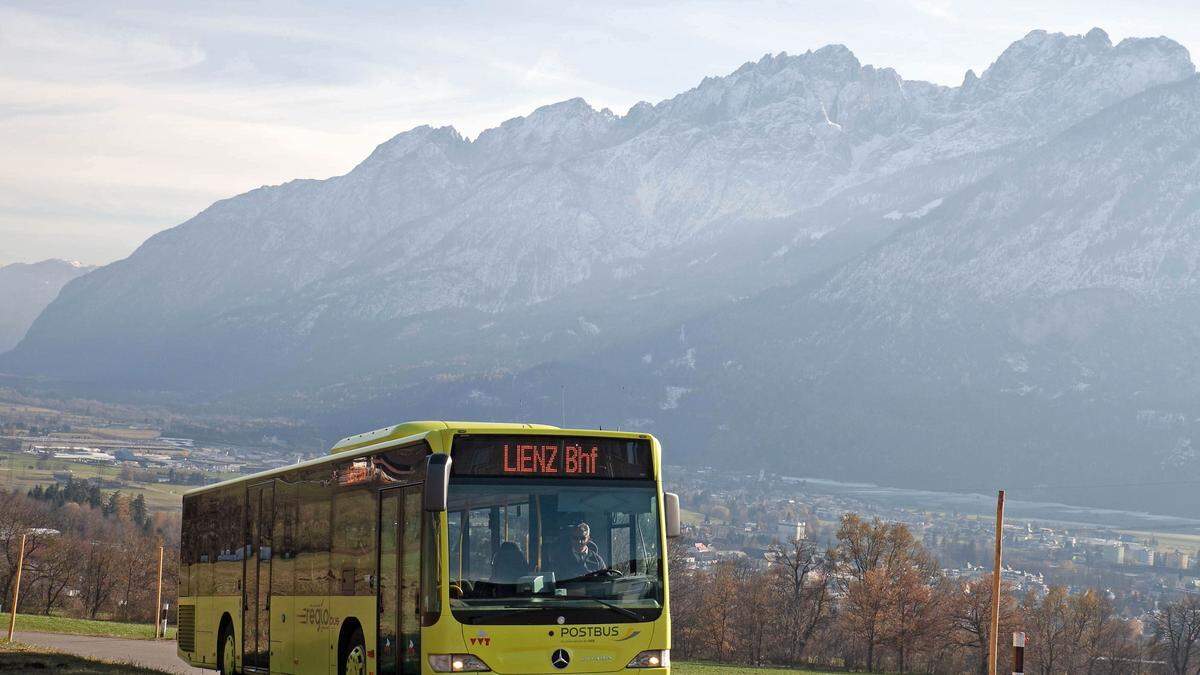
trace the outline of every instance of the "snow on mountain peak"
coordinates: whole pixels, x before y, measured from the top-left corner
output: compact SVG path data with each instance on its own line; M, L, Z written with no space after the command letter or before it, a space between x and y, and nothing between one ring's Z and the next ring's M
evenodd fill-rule
M672 437L715 451L731 437L712 436L713 412L777 431L780 446L811 437L808 459L820 461L850 428L853 447L886 449L856 461L928 468L993 441L989 423L1030 433L996 442L996 448L1054 448L1072 472L1090 464L1095 442L1070 440L1073 455L1062 454L1036 400L1025 419L1000 413L1012 388L1068 391L1083 363L1111 384L1100 408L1081 408L1080 420L1111 419L1113 430L1146 431L1121 420L1111 403L1138 405L1145 382L1180 383L1166 404L1194 410L1200 323L1200 236L1197 214L1200 85L1185 49L1165 38L1112 40L1096 28L1081 37L1035 30L1013 44L980 76L969 70L958 88L905 80L891 68L864 65L841 44L795 55L772 53L656 105L640 102L620 118L576 98L538 108L468 141L450 127L418 127L387 140L350 174L322 181L296 181L223 200L186 223L152 237L132 257L72 281L44 311L15 351L0 357L0 370L140 391L193 390L233 407L253 400L326 415L339 410L451 409L460 403L452 387L480 374L478 390L531 418L545 383L595 381L597 420L619 388L623 412L647 402L670 419ZM993 368L1006 353L1029 348L1029 374L1051 372L1039 382L1013 381ZM954 403L955 434L911 423L912 402L936 410ZM740 409L726 393L764 387L787 405ZM1146 463L1127 450L1145 440L1115 443L1135 467ZM688 326L685 359L672 358L684 323ZM1091 331L1094 341L1056 344L1038 334L1075 339ZM1148 354L1161 356L1161 371L1139 371ZM666 401L626 396L627 391L667 392ZM915 456L936 437L938 455ZM25 297L0 286L0 318L4 299ZM528 366L541 370L522 383L516 375ZM492 377L501 362L515 377Z
M497 127L482 132L475 141L475 149L495 161L543 161L574 154L595 147L613 128L618 118L607 109L597 111L583 99L578 97L536 108L529 116L511 118Z
M1112 78L1125 78L1129 81L1124 90L1139 90L1160 82L1163 76L1176 81L1195 71L1185 48L1166 38L1126 39L1114 47L1103 29L1094 28L1083 36L1034 30L1008 47L981 75L983 88L994 93L1023 91L1061 80L1080 80L1104 71Z
M1108 48L1112 46L1109 36L1106 31L1098 27L1094 27L1085 34L1085 40L1091 45L1104 48Z
M421 125L410 130L400 133L376 147L375 150L358 166L368 166L396 162L431 146L448 149L466 145L468 141L452 126L433 127L429 125Z

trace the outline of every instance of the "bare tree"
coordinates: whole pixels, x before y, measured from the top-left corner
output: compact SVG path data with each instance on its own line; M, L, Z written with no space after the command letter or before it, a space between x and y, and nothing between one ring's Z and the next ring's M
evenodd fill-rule
M956 645L969 651L974 671L982 675L987 673L990 639L990 610L992 602L991 580L986 578L981 578L962 585L952 591L949 602L950 640ZM1007 585L1002 587L1000 598L1000 637L1019 630L1020 618L1015 598L1011 595L1011 589ZM1002 654L1008 653L1001 649Z
M103 608L109 603L119 580L117 569L120 559L119 550L103 542L93 542L85 548L84 558L81 574L81 591L85 612L89 618L95 619Z
M736 647L738 629L735 612L741 589L740 581L742 576L741 564L734 562L723 562L716 565L708 586L704 604L706 621L710 631L707 640L710 654L719 661L728 661Z
M39 552L28 559L28 571L30 575L32 592L30 597L37 601L43 614L48 616L60 602L69 586L78 579L78 544L70 538L59 536L51 538Z
M778 593L779 589L772 584L768 575L746 570L739 583L740 590L735 613L737 624L742 629L738 641L744 661L756 666L762 666L766 661L769 648L774 644L773 637L784 634L781 630L783 621L779 611Z
M838 545L835 550L837 563L841 578L861 580L867 572L876 569L896 571L904 569L916 569L926 578L932 578L939 572L936 563L919 541L914 538L904 523L886 523L877 518L869 522L854 514L844 516L837 533Z
M1023 608L1030 644L1027 650L1027 672L1049 675L1065 671L1065 664L1068 652L1074 648L1066 638L1068 627L1068 593L1064 587L1057 586L1051 588L1045 596L1039 600L1033 591L1026 595Z
M1191 675L1195 672L1194 667L1200 659L1200 599L1196 596L1190 595L1178 601L1166 604L1153 615L1151 622L1155 646L1170 668L1170 672L1176 675Z
M157 547L154 542L141 535L141 528L125 530L116 552L119 562L116 572L119 576L116 586L116 591L119 595L117 618L123 621L150 620L154 618L151 595L156 581L157 566L153 564L157 559Z
M867 672L874 672L877 664L877 650L884 638L889 609L888 592L889 580L883 568L867 569L862 578L850 581L843 604L841 618L843 635L853 639L860 644L865 656L865 664Z
M828 580L829 566L826 562L835 558L831 551L822 556L815 543L798 539L785 545L781 544L771 547L769 554L773 574L782 580L787 593L785 628L790 639L787 643L784 657L790 662L795 663L804 655L806 647L817 630L829 617L830 592Z
M912 653L921 650L930 644L935 635L942 632L941 628L945 619L942 602L943 595L936 592L929 579L916 568L900 568L891 575L886 592L889 609L882 642L892 648L897 656L897 669L902 673L907 671Z
M45 524L45 509L38 503L15 491L11 492L0 490L0 571L0 587L3 591L3 600L7 601L12 596L12 584L15 576L20 550L22 535L25 535L25 557L33 557L44 544L46 537L43 531Z

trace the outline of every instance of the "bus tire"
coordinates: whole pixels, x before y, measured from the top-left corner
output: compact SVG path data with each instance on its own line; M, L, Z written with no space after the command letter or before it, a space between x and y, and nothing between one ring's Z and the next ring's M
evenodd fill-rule
M339 660L338 675L367 675L367 656L364 635L361 627L356 624L344 643Z
M235 675L236 651L234 632L231 624L227 618L223 618L219 632L217 658L218 672L222 675Z

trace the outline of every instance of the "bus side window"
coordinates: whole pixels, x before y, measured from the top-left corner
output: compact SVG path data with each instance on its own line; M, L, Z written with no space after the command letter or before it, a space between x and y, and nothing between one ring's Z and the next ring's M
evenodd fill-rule
M273 543L275 547L275 563L272 567L270 583L272 595L293 596L294 525L296 505L296 486L279 479L275 485L275 519L273 535Z
M333 594L348 595L374 595L372 580L375 568L374 552L377 520L376 494L373 486L370 482L356 483L334 487L333 512L333 522L332 570L335 577ZM340 476L344 471L353 471L359 460L355 460L349 469L339 464L337 470Z
M212 548L213 570L211 594L221 596L240 595L242 591L241 584L243 570L244 546L244 521L245 485L237 484L210 493L211 521L213 525L211 544Z
M190 582L190 575L195 523L195 497L183 499L183 515L181 523L180 552L178 579L178 596L187 597L191 595Z
M329 594L329 558L330 538L329 533L330 511L329 489L324 478L329 474L318 469L309 469L304 472L297 487L298 509L297 521L304 524L298 530L295 564L293 568L296 596L321 596Z

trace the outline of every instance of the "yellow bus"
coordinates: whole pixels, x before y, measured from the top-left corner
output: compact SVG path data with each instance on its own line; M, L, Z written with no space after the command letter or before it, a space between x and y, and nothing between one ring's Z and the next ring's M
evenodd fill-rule
M649 434L565 429L542 425L459 422L410 422L342 439L326 457L193 490L184 495L178 617L178 656L189 664L228 673L379 675L456 672L539 673L669 672L670 630L665 541L679 532L679 498L662 490L659 442Z

